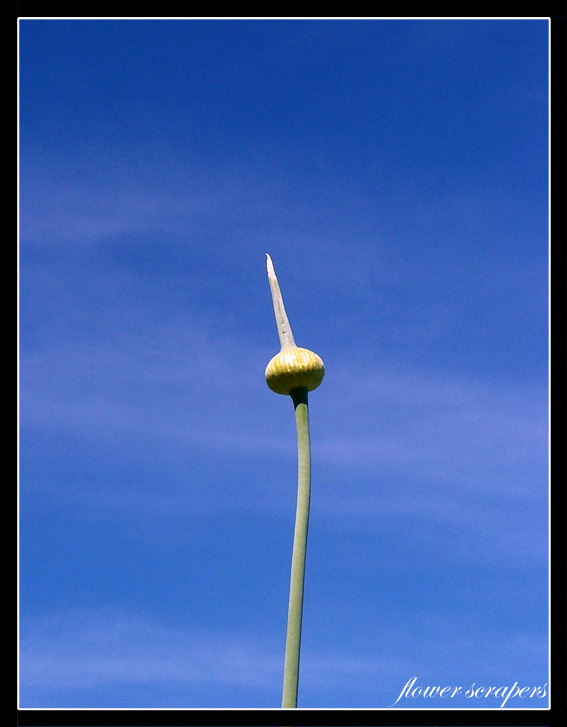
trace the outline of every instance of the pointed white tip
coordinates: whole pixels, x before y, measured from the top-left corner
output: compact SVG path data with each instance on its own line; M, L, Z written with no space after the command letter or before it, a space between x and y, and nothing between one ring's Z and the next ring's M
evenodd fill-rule
M267 270L268 276L274 278L276 277L275 272L272 261L270 255L266 253L267 263Z

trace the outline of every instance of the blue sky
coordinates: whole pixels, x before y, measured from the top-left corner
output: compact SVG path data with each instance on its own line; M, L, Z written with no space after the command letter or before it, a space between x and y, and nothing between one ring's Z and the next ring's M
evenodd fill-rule
M514 684L529 691L509 697L504 708L548 707L547 295L548 259L548 23L545 19L477 20L22 20L20 24L20 706L24 708L279 708L296 490L296 445L292 403L266 388L263 369L279 347L265 266L265 253L272 255L297 343L318 352L326 364L326 380L310 397L313 476L298 707L388 709L407 685L462 688L453 698L405 696L393 708L498 708ZM493 691L466 697L472 685Z

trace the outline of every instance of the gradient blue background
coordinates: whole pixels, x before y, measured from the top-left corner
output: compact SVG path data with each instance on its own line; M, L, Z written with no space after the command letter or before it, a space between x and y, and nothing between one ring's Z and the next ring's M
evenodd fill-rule
M273 258L297 343L318 352L328 369L323 385L310 396L313 473L299 707L385 708L413 676L424 686L543 687L548 680L547 274L548 22L536 20L22 20L20 38L20 707L279 708L297 479L292 401L267 390L263 369L279 348L265 268L265 252ZM404 707L493 708L502 700L406 698ZM547 698L514 698L506 707L547 708Z

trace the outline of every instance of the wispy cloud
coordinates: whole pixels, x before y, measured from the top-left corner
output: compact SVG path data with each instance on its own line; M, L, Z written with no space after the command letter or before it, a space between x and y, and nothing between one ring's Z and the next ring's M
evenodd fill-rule
M281 667L279 655L255 640L221 632L214 634L189 628L166 626L131 612L108 608L94 611L67 611L54 616L25 620L22 626L20 666L21 685L24 693L27 689L48 686L54 689L72 690L114 684L166 683L173 687L176 683L227 684L261 687L269 686Z
M168 325L131 332L126 340L57 345L43 351L26 354L22 414L24 432L60 433L82 456L86 477L93 457L103 458L110 447L119 456L122 470L133 474L116 487L108 476L96 475L96 484L76 491L60 480L56 496L77 498L94 510L148 517L181 517L237 511L280 513L290 507L288 494L295 475L296 451L290 401L266 390L262 369L271 352L225 338L221 344L202 327L185 321L183 326ZM361 363L354 388L350 365L336 359L329 368L325 386L313 394L311 410L314 498L317 517L344 528L376 528L376 519L409 528L420 522L419 539L435 549L439 526L454 534L450 557L472 562L499 552L501 558L528 566L545 562L547 550L547 398L544 386L471 380L454 374L374 367ZM246 496L225 477L209 476L206 490L194 483L192 460L206 470L222 463L246 479ZM147 465L156 475L140 484L138 472Z
M326 423L316 450L321 458L333 463L348 465L355 472L362 468L373 467L389 475L404 476L410 471L419 473L423 479L456 482L475 489L494 486L495 478L503 478L500 484L509 492L511 487L517 495L539 492L543 483L528 481L535 471L544 476L547 453L547 393L545 385L480 381L456 374L386 368L370 369L367 361L357 373L355 386L349 385L353 378L346 364L333 374L336 390L349 393L337 398L320 400L317 408L323 407L322 418Z
M240 634L229 630L214 632L183 625L169 625L135 611L109 607L86 611L68 611L24 620L22 627L20 663L21 707L34 706L35 695L48 688L53 702L70 703L74 691L82 696L81 706L89 706L90 691L101 687L112 696L114 688L119 688L127 695L129 689L147 685L161 692L162 703L154 706L171 706L185 692L189 701L185 707L215 707L215 689L251 689L273 708L278 706L282 667L281 645L258 630ZM347 644L333 649L307 642L302 661L302 692L306 700L327 706L350 706L340 702L344 694L356 694L364 706L385 708L395 701L407 680L418 674L420 684L463 684L466 689L473 682L503 686L515 678L534 686L542 673L532 665L546 663L545 645L519 630L495 637L488 625L480 642L464 633L457 623L434 621L422 625L436 640L444 655L444 664L439 666L438 655L422 649L419 638L408 652L405 637L391 619L374 634L373 642L362 648ZM472 706L462 699L459 704L432 704L402 703L401 707ZM477 653L477 658L468 657L466 666L462 664L462 653ZM511 663L522 668L515 675L506 666ZM491 666L486 665L486 651L491 654ZM201 688L197 698L192 690L196 686Z
M282 453L281 434L270 434L269 419L280 415L284 402L268 398L263 380L263 367L271 355L270 347L257 348L227 335L219 340L203 327L184 318L182 324L141 325L123 338L54 343L51 347L22 353L22 424L81 432L102 438L118 431L149 438L184 437L200 445L248 451L271 447ZM547 451L547 393L544 386L475 381L449 374L372 368L367 361L357 373L357 386L352 385L351 365L335 361L323 388L313 396L313 425L317 431L313 457L328 465L350 469L357 474L368 469L399 477L418 471L423 479L456 482L474 489L493 488L496 479L508 494L535 494L545 483L529 480L536 473L544 476Z

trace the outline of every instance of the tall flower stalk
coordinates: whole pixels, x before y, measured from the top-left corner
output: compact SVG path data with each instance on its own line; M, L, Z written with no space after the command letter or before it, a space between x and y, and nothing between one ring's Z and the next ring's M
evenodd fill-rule
M306 553L310 502L311 478L311 462L308 405L308 393L320 385L325 373L324 364L320 357L312 351L296 346L271 258L267 254L267 269L281 350L268 364L265 374L268 387L277 393L290 396L294 405L297 436L298 458L298 485L296 513L292 559L284 670L282 708L296 708L297 704Z

